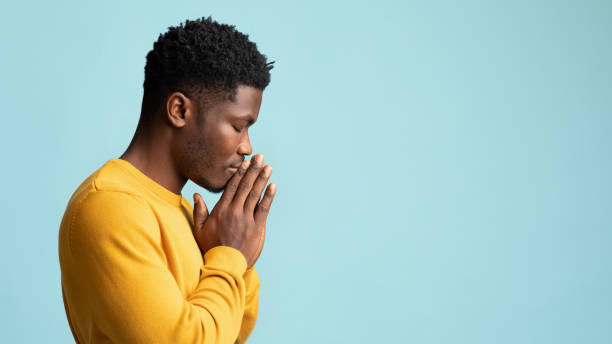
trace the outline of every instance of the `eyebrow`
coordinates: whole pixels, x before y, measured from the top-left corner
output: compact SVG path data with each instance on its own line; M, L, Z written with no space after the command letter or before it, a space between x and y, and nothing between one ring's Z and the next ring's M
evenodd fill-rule
M251 125L256 122L255 121L250 115L245 115L243 116L239 116L238 119L241 120L246 121L248 124L248 126L252 126Z

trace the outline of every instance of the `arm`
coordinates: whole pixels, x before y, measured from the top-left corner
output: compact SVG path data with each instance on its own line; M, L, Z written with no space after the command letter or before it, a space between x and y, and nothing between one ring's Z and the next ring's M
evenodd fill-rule
M259 300L258 296L260 283L258 275L254 267L246 271L244 275L245 282L247 286L245 310L243 315L241 328L235 344L242 344L246 342L253 330L257 319L258 311L258 304Z
M157 342L194 343L231 343L238 336L246 303L246 287L243 275L246 269L246 260L240 251L230 247L222 246L209 249L205 255L205 265L201 268L199 285L187 298L182 295L167 267L156 220L148 205L133 196L118 192L97 191L90 194L75 213L70 231L70 263L65 272L71 284L67 289L68 298L80 304L74 308L84 310L76 315L93 319L93 323L114 342L147 343Z

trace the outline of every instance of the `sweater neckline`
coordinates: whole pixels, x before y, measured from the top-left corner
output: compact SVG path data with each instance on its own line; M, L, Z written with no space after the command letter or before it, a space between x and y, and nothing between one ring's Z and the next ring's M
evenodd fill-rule
M152 179L137 168L128 161L118 158L116 158L109 161L119 166L131 174L136 179L148 189L157 195L164 200L171 204L175 206L181 206L183 198L182 194L177 194L171 191Z

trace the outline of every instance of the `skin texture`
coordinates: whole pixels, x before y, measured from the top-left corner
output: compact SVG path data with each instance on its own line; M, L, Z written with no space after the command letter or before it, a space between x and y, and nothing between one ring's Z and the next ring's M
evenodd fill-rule
M261 252L265 235L265 223L277 186L272 183L263 191L272 171L271 166L265 166L263 154L254 155L253 163L244 160L246 155L253 154L248 131L250 126L257 120L262 100L262 91L251 86L239 85L233 100L222 99L204 109L198 100L189 98L180 92L170 93L165 103L153 116L153 120L145 127L140 123L135 135L127 150L120 158L129 162L149 177L178 195L188 179L212 192L225 192L210 214L200 195L194 193L194 236L203 254L212 247L223 245L233 247L241 251L245 257L249 268L254 264ZM265 197L259 201L263 192Z

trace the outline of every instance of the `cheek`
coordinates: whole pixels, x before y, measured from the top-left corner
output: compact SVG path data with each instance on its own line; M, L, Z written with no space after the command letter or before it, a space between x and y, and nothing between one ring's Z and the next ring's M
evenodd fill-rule
M218 156L222 159L229 157L231 158L235 153L238 145L240 141L240 135L230 126L229 130L225 128L211 135L211 151L215 152Z
M185 167L192 172L204 169L209 169L213 166L210 154L210 147L208 143L202 138L194 138L187 143L185 147L184 156L183 161L186 161L188 165Z
M220 130L206 137L206 147L202 147L206 151L206 155L205 159L209 160L207 163L213 168L225 167L229 164L236 162L236 149L239 143L239 137L238 139L236 133L228 133Z

